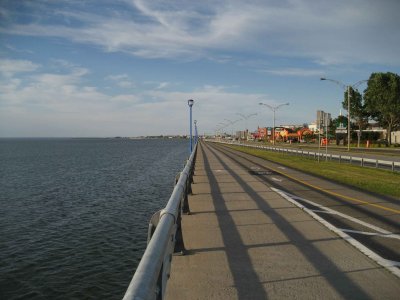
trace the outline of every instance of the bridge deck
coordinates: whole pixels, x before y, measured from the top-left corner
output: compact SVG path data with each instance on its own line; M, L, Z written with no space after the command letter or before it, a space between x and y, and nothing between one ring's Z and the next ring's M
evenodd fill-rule
M242 167L214 149L202 144L197 155L193 192L189 199L191 215L183 216L183 234L187 255L173 257L171 275L167 290L167 299L261 299L272 298L329 299L338 298L365 299L370 298L397 299L400 292L399 280L304 212L290 203Z

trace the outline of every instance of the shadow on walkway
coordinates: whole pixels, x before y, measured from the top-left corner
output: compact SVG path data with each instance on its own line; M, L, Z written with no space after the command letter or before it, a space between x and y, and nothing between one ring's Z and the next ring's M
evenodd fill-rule
M332 261L314 245L296 228L273 208L239 175L226 164L220 153L206 145L202 144L201 150L203 154L205 170L210 182L212 199L215 207L230 267L238 293L239 299L250 299L249 294L255 295L257 299L267 299L267 295L262 283L254 269L246 247L243 243L236 225L230 215L226 213L227 209L225 202L220 191L218 182L211 168L210 163L208 158L209 154L205 155L206 149L212 155L235 180L238 185L243 189L257 205L260 210L270 218L277 227L287 238L293 246L297 248L310 263L331 286L334 289L344 298L359 299L368 299L369 295L364 292L362 288L349 277L347 273L339 269L337 265ZM243 269L243 265L248 266Z

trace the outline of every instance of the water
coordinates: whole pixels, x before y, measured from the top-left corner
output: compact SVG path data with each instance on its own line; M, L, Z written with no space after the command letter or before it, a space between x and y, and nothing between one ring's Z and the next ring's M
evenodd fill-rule
M0 144L0 299L121 299L129 283L146 246L147 224L152 214L165 206L172 192L175 175L182 170L188 149L186 140L71 139L1 139Z

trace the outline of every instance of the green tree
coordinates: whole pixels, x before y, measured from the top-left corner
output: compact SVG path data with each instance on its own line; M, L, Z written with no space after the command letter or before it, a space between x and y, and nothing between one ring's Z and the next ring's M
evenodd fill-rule
M362 96L357 89L355 90L350 86L350 115L354 120L357 125L358 129L357 136L357 147L360 147L361 132L365 127L368 123L368 113L363 102ZM344 99L342 103L343 108L347 110L348 108L348 90L346 90L344 94Z
M400 126L400 76L397 74L389 72L385 73L372 73L369 79L367 88L364 93L365 106L370 116L374 119L378 121L381 125L387 129L388 139L389 144L391 144L391 132Z
M341 137L339 137L340 134L337 133L337 129L340 128L346 128L347 130L347 123L348 121L346 116L340 115L336 118L332 119L330 128L329 133L330 135L335 136L336 136L336 142L338 146L340 142L340 138L343 138L343 145L346 145L347 141L347 133L344 137L342 133ZM350 124L352 129L353 130L354 125L353 123Z
M336 118L332 119L330 128L333 134L334 134L336 130L338 127L342 127L347 128L347 117L343 116L344 115L340 115Z

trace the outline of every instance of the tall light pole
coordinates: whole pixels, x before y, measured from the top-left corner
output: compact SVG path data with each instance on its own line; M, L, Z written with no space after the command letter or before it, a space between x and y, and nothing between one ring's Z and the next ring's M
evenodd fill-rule
M246 115L239 113L236 114L240 116L245 120L245 133L247 129L247 121L250 117L258 115L256 114L258 113L254 113L252 114ZM247 136L246 139L247 141Z
M219 132L219 133L221 136L222 139L222 129L223 129L228 125L222 122L221 122L219 123L218 123L216 128Z
M275 145L275 114L276 110L277 110L281 107L287 105L289 105L289 103L286 103L275 106L272 106L268 104L263 103L259 103L259 105L263 105L268 107L269 108L273 111L273 132L272 130L273 138L273 145Z
M197 144L198 140L197 124L197 120L194 120L195 130L195 144Z
M368 81L369 80L361 80L352 85L347 85L337 80L326 78L320 78L320 80L324 81L330 81L335 83L340 86L345 90L347 89L347 100L348 108L347 106L348 114L348 142L347 140L348 147L348 151L350 151L350 137L351 139L350 130L350 122L351 118L350 113L350 102L351 98L350 93L350 89L354 89L361 84Z
M188 105L190 110L190 149L189 149L191 154L193 149L192 138L192 107L194 103L194 100L193 99L189 99L188 101Z
M231 131L231 137L233 140L233 133L234 129L233 126L236 122L240 121L238 120L232 121L228 119L223 119L229 123L228 127L230 125L232 126Z

